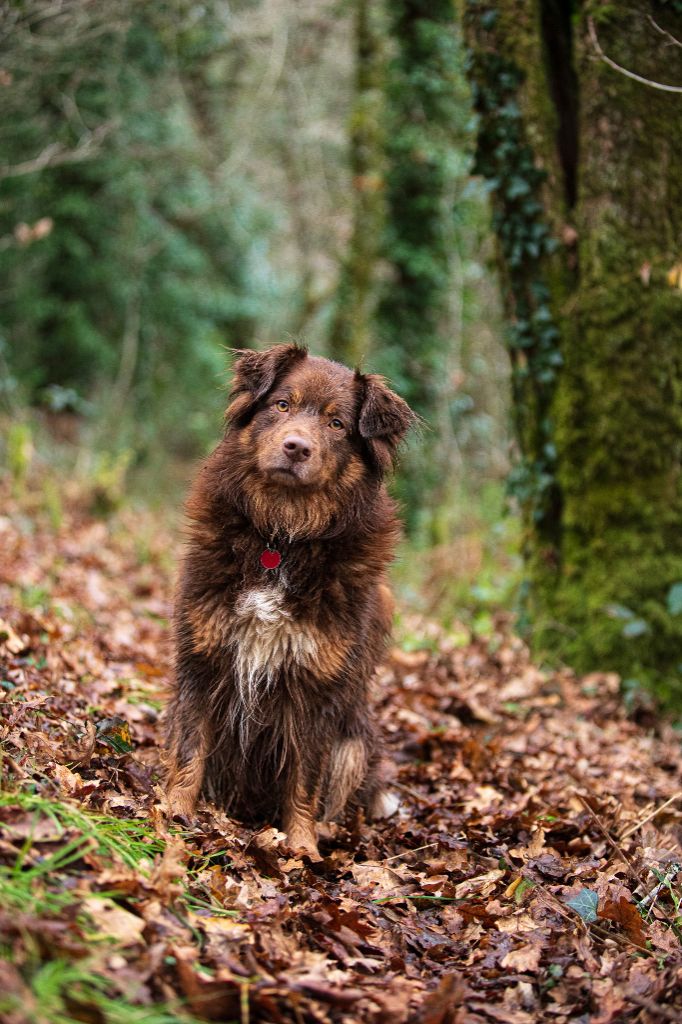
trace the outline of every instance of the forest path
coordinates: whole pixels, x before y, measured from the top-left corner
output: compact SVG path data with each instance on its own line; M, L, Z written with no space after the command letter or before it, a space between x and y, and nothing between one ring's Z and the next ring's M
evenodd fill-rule
M149 514L126 509L105 523L73 509L52 516L6 496L0 524L0 631L2 782L0 822L0 1011L8 1024L81 1021L159 1024L196 1017L225 1021L529 1024L536 1021L641 1022L682 1019L680 843L682 776L678 733L642 706L628 719L613 676L540 672L522 643L501 627L493 638L457 646L445 635L424 652L393 651L381 670L378 699L403 801L399 815L380 825L323 826L320 866L290 858L275 828L254 832L204 806L191 830L166 829L159 800L159 717L168 671L172 563L180 541Z

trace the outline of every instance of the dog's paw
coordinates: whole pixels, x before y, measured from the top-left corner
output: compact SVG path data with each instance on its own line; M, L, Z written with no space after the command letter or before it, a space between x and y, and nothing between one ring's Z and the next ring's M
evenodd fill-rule
M195 816L195 800L184 791L179 789L175 789L170 791L167 796L167 815L170 820L178 822L183 825L189 825Z
M323 859L316 845L312 846L307 844L304 846L298 846L291 851L296 859L301 859L305 857L313 863L322 863Z
M373 819L388 818L394 815L398 810L400 806L400 800L396 794L388 790L381 790L374 798L369 809L369 817Z
M322 862L322 858L319 852L315 835L311 830L303 828L298 828L294 827L287 832L286 847L297 857L307 857L314 862Z
M193 823L193 819L185 814L177 811L168 815L168 821L174 825L178 825L186 830L191 829Z

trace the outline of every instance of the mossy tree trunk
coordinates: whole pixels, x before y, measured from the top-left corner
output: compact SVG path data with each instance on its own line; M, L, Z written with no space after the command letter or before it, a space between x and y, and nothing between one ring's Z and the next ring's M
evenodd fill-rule
M455 237L455 188L459 171L456 158L456 142L462 133L460 122L463 103L455 13L452 0L390 0L387 7L392 54L386 70L386 223L381 251L386 278L381 288L374 323L383 369L412 407L429 425L434 422L442 400L444 356L451 345L450 292L452 285L451 260ZM403 460L397 486L409 531L433 532L433 506L440 481L438 467L418 439L414 439Z
M354 14L355 68L355 97L350 126L350 158L354 201L352 234L347 257L343 265L330 332L328 348L332 357L353 365L362 364L370 347L372 313L376 294L376 273L384 216L384 134L383 123L384 35L385 31L383 6L368 0L355 0Z
M527 605L535 648L562 658L580 670L615 669L626 679L650 683L667 702L682 705L682 289L682 95L639 82L608 65L602 55L651 82L682 86L682 4L677 0L649 0L635 4L549 0L466 0L465 13L476 105L480 115L478 170L490 178L513 371L514 398L521 459L512 483L524 509L528 584Z

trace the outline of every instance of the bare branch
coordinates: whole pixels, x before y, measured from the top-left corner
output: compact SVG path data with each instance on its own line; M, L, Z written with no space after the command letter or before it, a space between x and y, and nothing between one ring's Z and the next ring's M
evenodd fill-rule
M593 19L588 16L588 27L591 40L598 55L606 64L627 77L640 83L656 89L674 93L682 93L682 87L669 85L657 82L643 77L622 67L605 55L599 43L594 24Z
M99 154L103 142L117 126L118 121L113 121L102 124L92 131L83 142L79 142L75 149L66 149L60 143L54 142L45 147L37 157L19 164L0 167L0 180L36 173L46 168L85 161L93 158Z
M671 44L682 48L682 41L679 40L666 30L657 24L651 15L647 15L649 21L656 31L668 38Z

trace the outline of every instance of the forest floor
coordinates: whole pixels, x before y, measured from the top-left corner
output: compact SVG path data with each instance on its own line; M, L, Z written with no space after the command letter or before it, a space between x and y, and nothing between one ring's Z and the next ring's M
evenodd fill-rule
M502 618L486 639L416 622L425 650L392 650L380 672L377 697L403 804L397 817L376 826L354 821L322 828L320 865L290 857L275 827L253 831L203 805L191 828L167 827L160 788L160 718L168 677L172 574L179 538L150 513L126 509L103 522L72 506L45 511L30 493L17 502L4 491L0 521L0 739L2 746L0 816L0 1016L5 1024L160 1024L197 1019L239 1022L371 1022L375 1024L530 1024L534 1021L650 1024L682 1020L681 869L682 789L679 734L643 703L625 710L616 676L541 671Z

